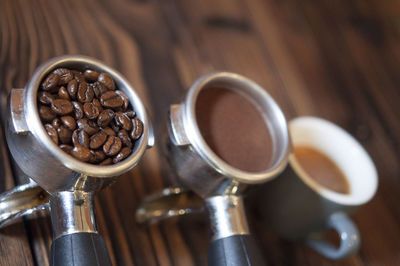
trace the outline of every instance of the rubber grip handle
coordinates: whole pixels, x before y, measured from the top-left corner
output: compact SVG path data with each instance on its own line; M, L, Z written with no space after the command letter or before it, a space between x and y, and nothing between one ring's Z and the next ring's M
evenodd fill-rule
M235 235L229 237L218 239L211 242L209 246L208 257L208 265L211 266L266 266L265 262L257 245L254 239L251 235Z
M112 266L103 238L98 233L87 233L83 232L81 233L74 233L60 237L54 240L51 247L51 265L54 266Z

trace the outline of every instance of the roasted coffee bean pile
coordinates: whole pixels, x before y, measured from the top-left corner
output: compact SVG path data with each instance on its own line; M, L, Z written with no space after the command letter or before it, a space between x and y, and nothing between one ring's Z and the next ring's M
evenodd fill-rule
M82 73L78 71L64 68L58 68L48 75L42 82L38 95L39 114L46 130L51 139L64 151L81 161L101 165L106 165L119 162L130 155L135 141L139 139L143 131L143 124L134 112L127 96L117 88L113 79L108 73L101 73L88 69Z

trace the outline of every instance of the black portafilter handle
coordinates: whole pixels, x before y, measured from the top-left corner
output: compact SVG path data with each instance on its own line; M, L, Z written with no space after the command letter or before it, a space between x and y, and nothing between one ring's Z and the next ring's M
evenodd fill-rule
M213 266L264 266L266 264L253 236L250 235L243 206L243 204L241 196L231 195L225 195L221 196L215 196L206 199L206 205L210 215L211 225L213 232L213 239L209 245L208 254L208 265Z
M208 252L208 265L213 266L262 266L266 265L264 260L258 247L254 239L251 235L235 235L211 241Z
M96 228L93 201L93 193L80 191L65 191L52 194L50 198L50 209L54 238L51 248L51 266L111 266L112 264L104 241L101 235L99 235Z
M94 233L81 232L79 233L75 233L62 236L54 240L51 247L51 266L57 266L112 266L111 261L104 241L101 235Z

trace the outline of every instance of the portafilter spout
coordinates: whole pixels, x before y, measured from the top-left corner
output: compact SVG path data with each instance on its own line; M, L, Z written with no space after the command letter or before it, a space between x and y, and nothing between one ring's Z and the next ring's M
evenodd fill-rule
M121 74L99 61L88 57L76 55L69 55L51 59L38 67L24 89L12 89L9 98L9 106L10 112L6 134L8 146L15 161L25 174L29 176L34 182L19 187L0 196L1 204L4 208L0 208L0 218L4 222L31 212L37 209L50 208L51 218L54 238L51 249L51 265L112 265L103 239L98 233L95 220L93 201L94 193L108 185L118 176L132 169L139 161L147 148L152 146L154 142L154 137L149 119L143 103L133 88ZM67 154L54 143L48 135L39 117L37 98L38 90L43 79L56 68L64 68L82 71L88 69L108 73L114 80L116 85L128 98L133 107L137 117L143 122L143 134L133 145L131 154L125 159L113 165L102 166L82 162Z

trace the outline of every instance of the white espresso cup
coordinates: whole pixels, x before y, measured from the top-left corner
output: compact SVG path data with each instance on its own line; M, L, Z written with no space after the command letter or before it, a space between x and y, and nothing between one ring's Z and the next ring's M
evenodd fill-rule
M313 148L327 156L341 169L348 181L350 188L350 194L341 194L324 187L311 178L301 167L293 154L290 155L288 166L282 174L274 180L265 184L249 197L257 201L257 206L262 217L278 235L289 240L302 241L323 255L331 259L341 259L352 255L358 250L360 243L360 235L356 226L347 215L368 202L374 195L377 189L378 181L377 172L373 162L370 157L357 140L341 128L330 122L316 117L299 117L289 122L289 130L293 147L299 146ZM341 242L338 248L321 237L321 233L329 229L337 230Z

